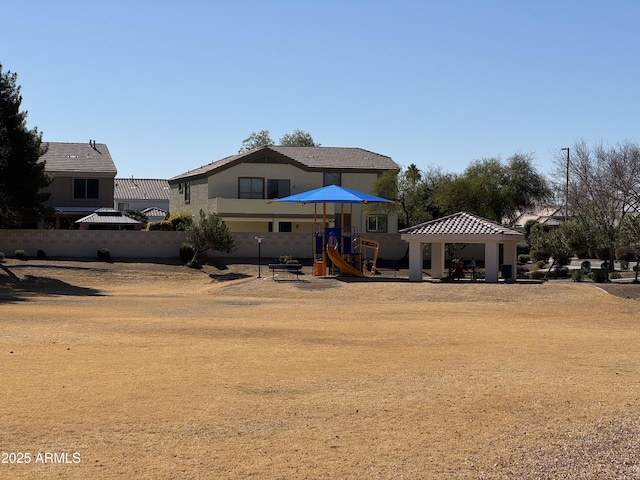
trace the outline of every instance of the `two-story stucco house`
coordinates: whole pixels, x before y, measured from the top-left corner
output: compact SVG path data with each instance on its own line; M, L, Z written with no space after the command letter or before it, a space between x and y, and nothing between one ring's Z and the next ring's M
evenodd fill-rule
M51 193L45 205L53 208L55 212L53 218L44 219L46 226L66 229L71 228L75 221L103 207L113 207L114 191L114 181L117 171L106 144L99 144L94 141L83 143L45 142L49 150L38 160L45 163L45 171L53 177L53 182L42 191Z
M280 198L333 184L369 193L373 182L383 173L390 170L399 170L399 166L389 157L358 148L318 147L293 147L269 146L230 156L169 179L170 191L170 210L172 214L183 213L197 214L201 210L219 214L233 232L313 232L314 218L322 214L323 206L303 205L292 203L268 203L269 200ZM359 232L397 233L397 218L395 213L373 213L357 205L326 204L326 214L338 227L342 217L346 227Z

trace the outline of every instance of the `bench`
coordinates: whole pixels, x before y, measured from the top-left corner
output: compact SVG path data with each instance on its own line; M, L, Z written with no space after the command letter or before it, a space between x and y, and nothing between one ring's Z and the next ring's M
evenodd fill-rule
M292 264L269 264L268 267L272 272L273 277L274 281L276 278L276 274L275 276L276 271L291 273L296 273L296 280L298 280L302 269L302 264L290 263Z

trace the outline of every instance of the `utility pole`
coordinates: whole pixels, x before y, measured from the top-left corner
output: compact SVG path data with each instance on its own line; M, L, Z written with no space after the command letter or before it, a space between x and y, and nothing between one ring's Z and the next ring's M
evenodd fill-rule
M561 152L566 150L567 154L566 165L566 175L565 198L565 207L564 218L566 222L568 218L568 208L569 186L569 179L570 157L570 150L569 146L564 148L561 148Z

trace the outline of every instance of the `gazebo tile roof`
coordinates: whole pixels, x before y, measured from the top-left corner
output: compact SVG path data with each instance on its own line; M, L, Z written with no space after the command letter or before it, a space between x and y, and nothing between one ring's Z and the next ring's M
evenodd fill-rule
M428 235L505 235L524 236L521 232L502 225L496 222L465 212L460 212L455 214L426 222L401 230L400 233L405 234Z

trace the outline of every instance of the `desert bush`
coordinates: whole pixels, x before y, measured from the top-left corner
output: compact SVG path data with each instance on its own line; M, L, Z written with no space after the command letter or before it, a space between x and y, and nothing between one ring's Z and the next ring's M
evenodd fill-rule
M537 280L541 280L546 279L546 272L542 270L534 270L529 273L529 278L532 279Z
M620 263L620 269L625 271L629 270L630 266L629 261L627 260L621 260Z
M622 276L620 272L618 272L614 271L609 274L609 279L618 279L622 278Z
M179 254L181 259L186 262L192 259L194 255L195 251L195 250L192 244L188 243L184 242L186 243L182 243L179 249Z
M523 279L529 278L529 270L525 267L518 266L516 272L516 278Z
M531 255L529 254L519 254L517 258L518 263L523 264L524 264L528 263L531 259Z
M581 263L581 270L587 273L591 271L591 262L587 260L586 260Z
M36 254L37 258L39 258L41 259L46 257L46 253L42 249L38 249Z
M107 261L110 260L110 251L106 248L99 248L97 252L97 256L99 260Z
M547 276L550 278L565 278L569 276L569 271L567 267L565 266L558 266L553 269L553 271L549 272Z
M167 220L163 220L163 221L149 223L147 229L150 231L172 231L173 229L173 225L171 222Z
M294 259L293 258L292 256L288 255L283 255L278 257L278 263L283 264L295 264L299 263L299 261Z
M603 269L595 269L591 272L590 276L593 281L597 283L603 283L607 282L608 278L608 274L607 270Z
M536 261L536 263L537 268L543 268L546 264L547 263L546 260L540 260Z
M581 269L577 269L579 270L575 270L572 272L571 279L575 282L582 282L585 278L585 272Z
M17 249L16 251L15 249L14 256L18 259L22 260L26 259L26 255L25 251L21 249Z
M172 224L172 230L179 231L185 231L189 225L193 224L193 218L191 214L185 213L181 213L179 214L174 214L169 217L167 221Z

